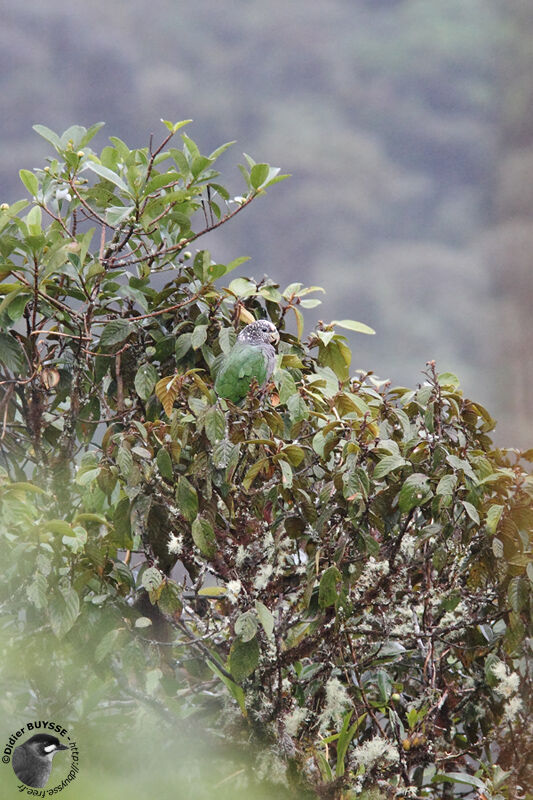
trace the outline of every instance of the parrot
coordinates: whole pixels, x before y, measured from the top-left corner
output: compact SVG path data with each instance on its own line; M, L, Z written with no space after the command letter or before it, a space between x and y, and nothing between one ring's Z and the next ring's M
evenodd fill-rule
M44 733L40 733L33 736L13 750L12 765L13 769L18 778L28 786L41 788L45 786L50 776L53 756L60 750L68 750L67 746L62 744L57 737Z
M279 334L275 326L270 320L260 319L246 326L239 334L233 347L223 362L217 374L214 387L217 394L221 397L237 403L245 398L254 379L260 388L268 382L274 370L276 359L276 352L273 345L279 342Z

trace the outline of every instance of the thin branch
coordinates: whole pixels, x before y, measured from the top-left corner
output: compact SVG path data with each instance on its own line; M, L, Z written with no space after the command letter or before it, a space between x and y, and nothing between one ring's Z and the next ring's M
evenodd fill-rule
M197 648L225 677L236 683L235 679L233 677L211 653L208 648L204 645L202 641L195 637L192 632L183 621L176 619L168 619L171 625L179 629L188 636L192 643L192 646Z
M131 317L123 318L127 321L137 321L147 319L173 311L183 307L189 304L200 297L200 292L195 294L186 300L180 303L148 314Z
M92 219L96 219L103 225L113 230L114 229L107 221L94 211L79 192L76 187L74 183L73 178L68 182L77 198L90 215Z
M234 217L244 208L252 202L258 195L258 193L254 193L247 198L233 211L213 224L208 226L187 239L181 239L177 244L165 249L158 250L155 254L151 254L147 256L134 259L121 259L121 266L130 266L147 261L157 256L166 255L180 251L186 247L195 240L217 228L224 224Z
M37 294L42 298L53 305L54 305L61 310L66 312L70 316L79 317L80 315L70 307L64 304L41 290L37 289ZM21 275L13 270L11 274L27 287L33 290L33 285Z

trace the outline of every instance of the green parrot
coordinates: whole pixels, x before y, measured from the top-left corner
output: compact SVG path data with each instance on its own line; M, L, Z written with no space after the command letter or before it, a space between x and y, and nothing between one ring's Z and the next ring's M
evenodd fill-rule
M219 369L214 386L216 393L220 396L233 402L238 403L245 398L250 388L251 383L255 379L259 387L263 387L269 380L274 370L276 359L276 354L273 344L277 344L279 340L279 334L273 323L265 319L261 319L246 326L240 333L235 344Z

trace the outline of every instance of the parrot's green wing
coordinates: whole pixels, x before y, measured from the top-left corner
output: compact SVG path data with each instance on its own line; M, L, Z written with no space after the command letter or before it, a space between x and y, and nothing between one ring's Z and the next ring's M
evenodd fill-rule
M229 355L219 370L215 383L215 390L219 396L228 399L234 403L240 402L247 394L254 378L260 387L266 382L268 358L262 347L237 342L234 346Z

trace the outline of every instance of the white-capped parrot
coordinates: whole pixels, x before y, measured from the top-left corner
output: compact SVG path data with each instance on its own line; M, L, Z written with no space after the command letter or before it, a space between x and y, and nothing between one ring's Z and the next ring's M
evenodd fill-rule
M260 319L246 326L239 334L233 347L223 362L218 372L214 387L217 394L221 397L237 403L245 398L253 381L257 382L259 388L264 387L269 380L274 370L276 359L276 352L273 345L279 342L279 334L275 326L270 320Z

